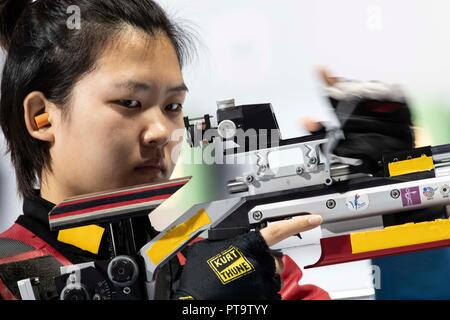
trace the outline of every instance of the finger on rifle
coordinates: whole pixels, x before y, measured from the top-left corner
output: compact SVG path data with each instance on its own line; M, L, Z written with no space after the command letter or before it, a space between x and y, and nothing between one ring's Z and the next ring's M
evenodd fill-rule
M271 223L265 228L261 229L261 234L264 239L269 247L270 247L284 240L293 235L313 229L320 225L322 221L322 217L319 215L301 215L288 220L279 221Z

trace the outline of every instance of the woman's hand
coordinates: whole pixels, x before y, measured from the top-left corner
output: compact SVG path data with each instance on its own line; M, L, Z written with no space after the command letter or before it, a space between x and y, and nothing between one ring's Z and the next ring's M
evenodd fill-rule
M338 118L342 121L341 126L346 139L340 141L332 152L339 156L360 159L364 161L364 167L361 171L377 175L383 168L378 166L382 152L393 152L411 149L414 145L414 137L412 126L411 114L406 97L399 86L375 81L364 81L348 80L332 76L325 68L319 68L318 72L329 100ZM323 130L323 125L315 119L304 117L299 121L304 128L313 133ZM353 108L351 110L345 108Z
M318 67L317 70L318 75L324 86L328 87L332 87L342 80L341 79L332 75L327 68L323 67ZM317 132L323 130L324 126L317 119L311 118L307 116L302 116L299 121L300 125L301 125L307 130L311 133Z
M323 218L319 215L310 215L306 216L301 216L295 217L289 220L280 221L272 223L267 227L260 231L262 236L266 242L266 243L270 248L274 245L291 236L313 229L321 224ZM281 257L274 256L275 260L276 268L276 273L280 274L284 271L284 266Z
M253 231L235 238L221 241L212 241L206 240L196 243L190 247L186 255L187 261L182 272L178 289L175 295L175 299L219 300L242 299L280 299L279 292L281 288L279 273L282 273L283 266L280 259L275 260L270 254L269 247L274 245L289 237L312 229L320 225L322 218L318 215L303 215L287 220L272 223L260 231Z

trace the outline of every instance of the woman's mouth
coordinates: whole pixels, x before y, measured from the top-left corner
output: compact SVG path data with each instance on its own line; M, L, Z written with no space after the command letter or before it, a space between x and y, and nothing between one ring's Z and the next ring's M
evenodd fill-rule
M161 166L157 165L147 165L143 166L140 166L135 168L135 172L146 175L158 175L163 174L163 169Z
M134 171L140 182L144 181L146 183L152 181L158 181L162 179L166 179L167 173L167 168L162 158L158 159L150 160L138 162L136 168L135 166Z

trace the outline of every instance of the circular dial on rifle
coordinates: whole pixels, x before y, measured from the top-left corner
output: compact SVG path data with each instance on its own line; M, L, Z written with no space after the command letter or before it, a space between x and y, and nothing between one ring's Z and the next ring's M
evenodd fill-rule
M223 120L218 126L218 133L221 137L225 139L229 139L235 136L236 132L236 126L234 122L230 120Z

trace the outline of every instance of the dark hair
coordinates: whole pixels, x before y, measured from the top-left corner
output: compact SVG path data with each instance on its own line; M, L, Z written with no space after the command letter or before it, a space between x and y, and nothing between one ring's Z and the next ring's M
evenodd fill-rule
M24 119L23 102L26 96L33 91L41 91L48 100L59 106L64 106L69 100L73 88L77 81L95 68L96 61L108 41L127 26L132 26L145 32L151 37L162 31L171 40L182 67L190 55L193 44L191 36L177 24L171 20L160 6L151 0L38 0L34 2L30 0L0 0L0 43L7 53L1 84L0 123L6 139L12 162L15 168L19 193L24 197L35 197L34 189L42 170L50 161L49 144L35 139L27 132ZM73 13L68 9L77 6L81 15L81 28L69 28L67 22Z

